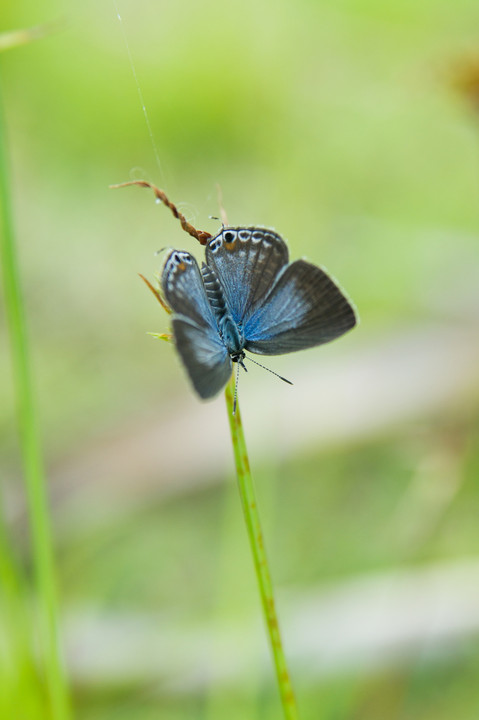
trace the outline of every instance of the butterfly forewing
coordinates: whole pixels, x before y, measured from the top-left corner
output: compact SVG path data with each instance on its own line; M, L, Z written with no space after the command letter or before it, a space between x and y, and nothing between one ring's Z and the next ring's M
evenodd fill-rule
M298 260L289 265L279 276L265 302L248 321L243 328L246 344L245 349L255 353L269 355L282 354L304 349L331 341L348 331L356 324L356 317L352 307L339 288L323 270L303 260Z
M282 238L273 231L259 228L224 228L216 237L210 240L206 248L206 262L221 280L227 304L235 322L242 325L259 309L281 270L288 264L288 249Z

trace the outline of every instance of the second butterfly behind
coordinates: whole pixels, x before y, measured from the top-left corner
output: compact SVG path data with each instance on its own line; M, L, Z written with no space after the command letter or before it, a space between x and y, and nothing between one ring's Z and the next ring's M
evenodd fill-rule
M196 392L203 399L212 398L225 386L231 375L233 363L243 364L247 356L245 351L261 355L277 355L301 350L332 341L354 327L357 321L353 307L333 280L320 268L304 260L289 262L288 249L282 238L275 231L254 227L226 227L206 243L205 261L200 269L194 257L185 251L171 250L167 256L161 275L162 293L173 312L172 325L176 347Z

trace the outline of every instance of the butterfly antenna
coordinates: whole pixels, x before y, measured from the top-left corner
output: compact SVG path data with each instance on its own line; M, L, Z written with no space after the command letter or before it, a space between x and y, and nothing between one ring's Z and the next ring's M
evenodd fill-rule
M234 398L233 407L233 417L236 413L237 401L237 395L239 379L239 372L240 362L237 362L237 368L235 386Z
M198 230L188 222L183 214L178 209L174 203L170 201L165 192L151 183L145 180L135 180L114 185L109 186L113 189L135 185L142 187L149 188L152 190L158 203L162 203L170 209L175 218L179 220L183 230L193 237L198 240L201 245L206 245L208 240L213 236L205 231Z
M266 370L288 384L293 385L293 383L289 380L285 378L269 368L252 359L249 355L247 359L247 360L252 362L258 366Z

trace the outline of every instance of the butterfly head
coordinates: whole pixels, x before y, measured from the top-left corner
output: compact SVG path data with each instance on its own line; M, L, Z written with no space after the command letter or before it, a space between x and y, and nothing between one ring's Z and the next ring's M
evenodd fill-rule
M239 352L230 354L231 360L233 363L237 363L243 367L246 371L246 368L244 364L244 360L246 356L243 350Z

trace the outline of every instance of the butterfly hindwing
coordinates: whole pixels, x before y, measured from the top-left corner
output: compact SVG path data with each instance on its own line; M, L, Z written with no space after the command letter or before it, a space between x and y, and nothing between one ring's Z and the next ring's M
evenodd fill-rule
M195 389L201 398L206 399L213 397L223 388L231 376L232 366L231 360L225 346L221 341L218 333L211 329L199 325L189 318L179 315L173 317L172 324L176 347Z
M243 330L246 342L245 349L258 354L272 355L288 353L308 348L328 342L342 335L356 325L356 318L353 308L335 283L322 269L303 260L297 260L286 267L276 280L265 302L249 319L245 324Z
M235 322L241 325L259 309L278 275L288 262L288 250L286 244L278 234L270 230L252 227L250 228L225 228L214 238L208 242L206 249L206 262L221 280L228 307Z
M201 274L196 259L187 252L174 250L169 253L166 259L161 276L161 285L165 298L174 313L183 315L191 319L201 326L204 325L216 329L216 323L209 303L207 299Z

